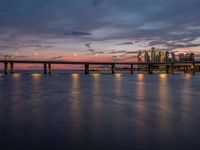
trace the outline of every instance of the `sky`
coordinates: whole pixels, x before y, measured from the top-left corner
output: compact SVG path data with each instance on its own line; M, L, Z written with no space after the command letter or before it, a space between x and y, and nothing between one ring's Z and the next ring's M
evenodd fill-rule
M33 59L56 60L92 61L136 61L137 50L147 50L153 47L160 49L167 49L172 50L177 53L184 52L195 52L198 59L200 50L200 0L194 0L119 0L0 0L0 56L2 59L4 55L16 55L18 59Z

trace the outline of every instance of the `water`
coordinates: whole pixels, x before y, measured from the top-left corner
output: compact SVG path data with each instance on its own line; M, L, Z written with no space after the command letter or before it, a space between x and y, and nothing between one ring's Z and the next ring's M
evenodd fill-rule
M174 75L156 74L152 75L142 74L132 75L126 74L106 75L90 74L92 75L68 74L54 74L50 76L37 74L15 74L13 75L0 75L0 149L4 150L9 149L39 150L50 149L58 150L63 149L82 149L95 150L102 149L109 150L150 149L154 150L159 149L164 149L168 150L177 149L200 149L200 95L199 91L200 87L200 75Z

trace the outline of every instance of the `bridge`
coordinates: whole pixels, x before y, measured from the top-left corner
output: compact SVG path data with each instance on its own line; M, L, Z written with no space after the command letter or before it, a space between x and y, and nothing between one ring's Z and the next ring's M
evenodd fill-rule
M193 69L191 71L194 75L196 71L200 71L200 61L196 61L188 62L190 61L180 62L90 62L64 61L49 61L29 60L0 60L0 64L4 64L4 69L3 69L5 74L13 74L14 72L14 65L17 64L39 64L43 65L44 69L44 74L51 74L52 72L52 66L53 64L72 65L83 65L85 74L89 74L90 70L90 65L109 65L111 68L111 73L114 74L115 74L116 70L116 65L129 65L130 67L130 72L132 75L134 70L133 66L135 65L139 66L143 66L147 68L147 72L150 74L153 73L155 66L164 66L166 73L170 73L173 74L174 72L174 68L177 67L182 67L184 68L184 72L187 72L189 67Z

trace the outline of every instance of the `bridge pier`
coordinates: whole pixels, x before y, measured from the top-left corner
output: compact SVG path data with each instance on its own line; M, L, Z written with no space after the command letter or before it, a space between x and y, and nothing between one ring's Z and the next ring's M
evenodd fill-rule
M174 74L174 64L172 62L171 67L171 74Z
M51 64L49 62L48 67L48 74L50 75L52 72L51 68Z
M85 69L85 74L89 74L89 64L85 64L84 71Z
M169 72L170 66L168 65L166 65L166 73L169 74Z
M148 66L148 73L151 74L153 73L153 66L154 65L150 64Z
M14 63L11 62L10 65L10 73L13 74L14 72Z
M174 64L173 63L170 65L166 65L166 73L169 74L169 73L174 74Z
M112 74L115 74L115 68L116 70L115 65L116 64L113 64L111 65L112 69Z
M48 64L44 63L44 74L47 74L47 65Z
M4 74L8 74L8 63L6 62L4 62Z
M188 73L188 66L184 66L184 73Z
M195 63L193 63L192 73L195 74L196 68Z
M132 75L133 73L133 64L131 64L131 70L130 71Z

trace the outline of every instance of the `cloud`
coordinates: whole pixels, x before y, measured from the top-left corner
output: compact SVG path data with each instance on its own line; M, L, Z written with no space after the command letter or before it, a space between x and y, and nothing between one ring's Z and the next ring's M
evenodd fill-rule
M62 59L64 57L62 56L57 56L55 57L51 57L51 61L52 60Z
M132 45L134 43L132 42L124 42L122 43L117 44L119 45Z
M90 49L91 47L90 48L91 44L92 43L86 43L85 46Z
M167 48L170 49L185 48L198 47L200 46L200 43L194 43L194 41L198 38L186 38L182 39L169 41L165 40L157 40L149 42L149 46L163 45Z
M86 0L82 1L78 0L51 0L44 0L40 1L32 0L16 0L11 2L10 0L0 0L0 16L1 20L0 27L0 51L21 50L23 45L27 45L27 41L31 41L35 42L35 48L46 45L53 43L53 47L58 50L61 46L64 52L72 51L71 49L82 52L85 50L82 46L89 41L95 41L99 42L98 49L108 49L107 46L114 45L116 50L122 45L126 46L131 45L136 49L139 47L164 45L162 46L168 48L199 47L200 41L192 43L196 38L200 37L200 22L199 18L200 14L199 8L200 4L200 0L175 0L126 0L126 3L120 0ZM93 51L90 45L85 45L92 53ZM148 46L140 43L147 43L150 42ZM126 41L128 42L119 43L122 41Z
M91 55L100 54L104 54L106 52L102 51L95 51L90 53L84 54L87 55Z
M90 33L77 31L71 31L73 32L68 32L64 34L67 36L87 36L92 35Z
M95 52L95 50L93 49L88 49L89 52Z
M127 51L126 54L138 54L138 51Z
M126 50L111 50L111 51L107 53L109 54L117 54L126 53Z

